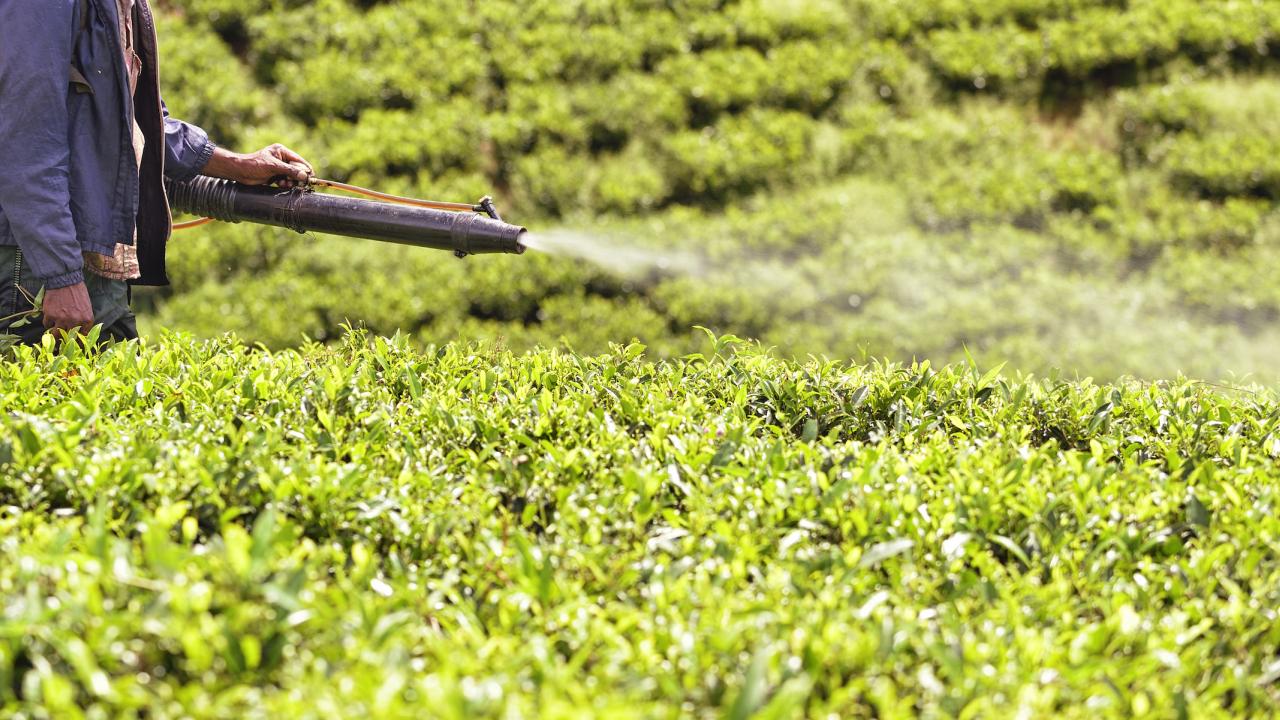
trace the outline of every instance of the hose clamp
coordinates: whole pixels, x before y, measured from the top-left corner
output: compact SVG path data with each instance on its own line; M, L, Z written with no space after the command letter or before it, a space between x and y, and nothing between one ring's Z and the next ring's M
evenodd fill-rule
M300 234L304 234L308 231L297 222L298 206L308 191L300 187L296 187L280 194L288 196L287 202L281 211L280 216L283 226Z
M450 228L451 238L454 248L454 254L459 258L466 258L470 253L471 227L479 216L471 213L456 213Z

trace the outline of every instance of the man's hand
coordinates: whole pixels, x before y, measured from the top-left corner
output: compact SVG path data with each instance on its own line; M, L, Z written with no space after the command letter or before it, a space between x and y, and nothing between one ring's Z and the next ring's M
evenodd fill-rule
M202 172L206 175L231 180L248 185L262 185L274 183L290 188L296 183L307 183L313 172L311 165L298 154L280 144L274 144L257 152L249 154L234 153L218 147Z
M94 323L94 313L86 285L82 282L77 284L57 289L46 289L43 299L41 311L45 328L66 333L77 329L86 333L91 329Z

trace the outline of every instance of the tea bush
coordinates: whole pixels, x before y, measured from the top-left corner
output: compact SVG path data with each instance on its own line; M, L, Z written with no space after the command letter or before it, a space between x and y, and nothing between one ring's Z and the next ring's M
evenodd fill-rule
M924 232L911 228L914 209L891 184L861 180L828 187L822 194L786 193L711 216L684 210L583 228L570 236L604 246L592 254L606 264L602 269L538 253L459 261L445 255L347 240L300 239L273 271L188 288L161 308L152 326L182 325L213 337L228 328L278 349L295 345L301 335L328 340L344 321L387 335L400 329L426 343L442 344L459 337L499 339L518 351L563 338L575 349L590 351L607 345L595 325L606 324L618 335L641 339L659 356L677 357L695 349L693 326L744 332L788 355L804 355L816 348L841 357L926 357L941 361L963 360L966 350L985 361L1041 371L1057 368L1108 377L1130 374L1156 379L1184 372L1198 377L1274 379L1270 353L1280 345L1275 285L1266 279L1277 226L1265 207L1246 200L1224 208L1210 202L1124 196L1116 202L1144 206L1133 227L1108 228L1107 212L1069 216L1032 229L976 220L965 227ZM571 302L590 304L592 320L578 326L558 319ZM1117 247L1107 234L1116 231L1135 238L1133 246ZM1241 275L1245 256L1259 264ZM629 245L631 238L648 238L644 246Z
M292 717L584 717L892 717L1025 714L1074 717L1259 716L1280 702L1276 501L1280 500L1280 398L1263 389L1229 391L1188 382L1104 385L1005 377L973 368L788 362L720 337L678 362L654 362L635 344L594 358L545 349L521 357L489 346L452 345L417 353L405 340L352 335L334 345L271 353L173 335L87 357L74 348L17 349L0 373L0 712L10 717Z
M575 156L598 159L639 140L651 148L674 132L720 127L733 116L765 106L796 111L822 121L844 101L897 104L903 91L921 101L918 79L898 88L908 77L932 75L937 88L1053 98L1070 77L1089 81L1097 70L1134 64L1139 69L1097 79L1106 84L1165 80L1180 61L1250 67L1269 63L1268 45L1280 27L1280 13L1269 3L1225 2L1203 7L1192 0L1120 4L1100 1L986 3L982 7L937 1L885 4L806 0L778 4L755 1L677 4L671 7L617 3L525 3L509 9L499 4L470 11L448 3L386 2L367 8L342 0L303 4L276 2L249 11L193 0L164 2L192 24L204 23L232 43L292 118L309 127L339 119L360 123L359 130L333 125L319 130L317 141L358 134L362 158L403 155L407 141L435 160L424 137L447 136L452 153L438 159L451 167L481 167L497 186L505 186L515 162L545 141L565 144ZM354 163L349 153L319 151L340 176L365 167L377 175L414 175L424 166L435 176L446 171L440 164ZM525 210L563 214L594 191L551 199L534 194ZM691 200L678 163L670 169L664 202ZM756 184L730 182L738 195L756 190ZM383 115L364 116L372 110L396 110L394 125ZM796 116L786 134L803 134L804 122ZM204 120L203 104L191 103L193 116ZM178 85L197 90L201 85L193 78ZM725 190L707 186L714 200ZM396 127L414 127L411 138Z
M494 192L507 214L577 254L472 259L249 226L214 225L175 238L169 254L174 287L136 296L148 341L103 349L5 348L0 367L0 717L52 717L1242 717L1271 715L1280 699L1279 561L1280 401L1271 383L1280 346L1280 239L1275 2L1168 0L538 0L468 3L439 0L157 0L168 106L236 147L284 141L307 155L323 175L405 194L463 200Z
M285 141L311 158L322 175L410 195L469 200L494 193L507 216L537 230L562 228L619 245L618 257L693 254L703 272L691 274L608 261L475 259L463 267L442 256L243 227L203 229L174 240L172 289L138 299L150 321L213 336L225 328L277 349L311 338L337 338L344 320L429 341L500 337L517 349L563 338L580 351L603 351L609 338L587 326L599 322L666 355L687 352L693 324L759 338L787 353L956 360L965 348L1030 369L1061 367L1096 375L1267 371L1276 332L1271 294L1257 284L1213 279L1267 253L1262 235L1275 213L1277 192L1275 39L1280 20L1276 2L1012 0L976 4L949 0L713 0L668 3L599 1L499 3L167 0L161 3L167 101L176 113L206 124L231 145ZM1015 260L986 278L952 270L987 266L991 244L1012 239ZM914 284L938 289L927 312L903 295ZM559 310L578 299L591 321L576 329ZM1215 347L1239 348L1223 359L1203 351ZM872 193L876 202L861 202L849 187ZM1196 337L1169 345L1188 326ZM1131 326L1114 327L1115 311Z
M1280 142L1276 138L1251 136L1245 137L1220 136L1206 139L1180 139L1171 149L1166 163L1173 181L1202 196L1213 198L1260 197L1280 201Z

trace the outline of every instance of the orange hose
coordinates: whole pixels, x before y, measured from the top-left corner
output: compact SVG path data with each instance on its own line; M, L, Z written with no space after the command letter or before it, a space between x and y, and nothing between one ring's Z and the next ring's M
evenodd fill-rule
M198 219L179 223L175 223L171 228L175 231L180 231L194 228L213 222L213 218L205 217Z
M361 187L324 179L312 178L310 182L312 187L325 187L395 203L431 209L459 212L476 212L475 206L469 204L429 201L388 194Z

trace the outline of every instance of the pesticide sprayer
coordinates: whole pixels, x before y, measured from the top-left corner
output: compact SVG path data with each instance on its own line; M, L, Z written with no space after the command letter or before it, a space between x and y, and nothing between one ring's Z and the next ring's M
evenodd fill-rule
M168 194L173 209L206 218L188 226L211 220L235 223L249 222L286 228L301 233L309 231L452 251L459 257L475 254L522 254L526 248L523 240L527 230L504 222L488 196L476 204L446 203L402 198L325 180L314 180L306 186L288 189L248 186L229 181L202 176L187 182L169 182ZM334 196L314 192L320 186L370 195L379 201Z

